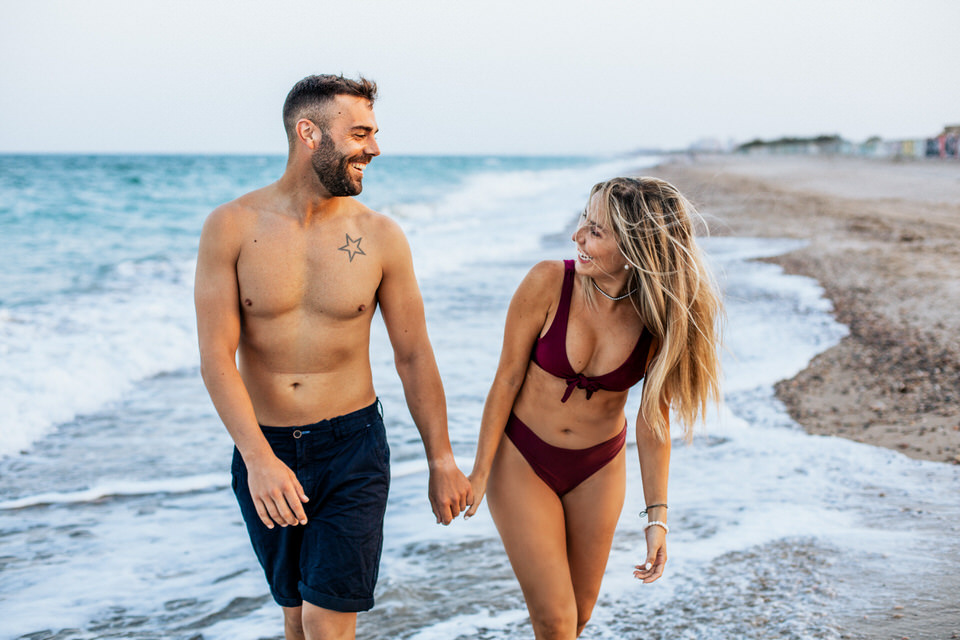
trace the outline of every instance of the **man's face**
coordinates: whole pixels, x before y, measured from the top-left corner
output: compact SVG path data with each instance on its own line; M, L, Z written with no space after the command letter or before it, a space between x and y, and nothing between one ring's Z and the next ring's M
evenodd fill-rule
M350 96L337 96L328 107L328 129L322 132L322 137L311 158L314 170L320 182L333 197L354 196L361 193L363 173L370 160L381 152L374 137L378 129L371 105L366 99Z

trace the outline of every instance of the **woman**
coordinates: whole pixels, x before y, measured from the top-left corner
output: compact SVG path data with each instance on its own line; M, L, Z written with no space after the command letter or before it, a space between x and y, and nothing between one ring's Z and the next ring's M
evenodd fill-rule
M484 494L525 597L537 639L571 639L581 634L596 601L625 494L625 404L629 388L647 375L635 427L647 517L645 562L635 568L634 576L648 584L661 576L666 559L667 484L670 450L669 409L673 409L690 434L690 426L719 395L719 365L716 326L721 309L718 294L694 240L691 204L671 185L655 178L617 178L596 185L573 239L577 246L577 260L542 262L534 267L519 286L508 309L501 360L484 408L475 464L470 477L475 499L466 516L474 514Z

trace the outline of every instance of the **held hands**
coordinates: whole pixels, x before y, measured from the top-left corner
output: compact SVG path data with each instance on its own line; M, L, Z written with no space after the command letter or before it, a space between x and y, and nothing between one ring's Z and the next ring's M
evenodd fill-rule
M258 515L265 526L269 529L273 529L276 523L283 527L308 523L302 504L308 501L302 486L290 468L275 456L267 456L247 464L249 490Z
M457 466L451 457L447 460L431 462L429 478L429 497L432 509L438 524L448 525L463 511L474 502L471 484Z
M667 533L661 526L651 526L646 529L645 533L647 548L647 556L644 564L635 566L634 577L646 583L654 582L661 576L667 559L665 538Z
M472 487L472 500L467 511L464 513L464 519L468 519L474 515L482 502L485 492L487 482L486 477L480 477L475 470L467 477Z

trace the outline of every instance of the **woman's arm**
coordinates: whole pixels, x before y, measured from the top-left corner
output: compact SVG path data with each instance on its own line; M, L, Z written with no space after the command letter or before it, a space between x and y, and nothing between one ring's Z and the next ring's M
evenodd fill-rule
M642 416L638 415L636 431L637 446L641 470L645 507L651 506L647 511L648 522L667 522L667 507L651 505L667 505L667 490L671 444L670 439L659 441ZM646 528L647 555L644 566L637 566L634 576L646 583L652 582L661 576L666 560L666 528L655 525ZM666 417L668 406L664 404L662 408Z
M559 289L563 273L562 262L541 262L532 268L519 286L512 299L507 312L502 350L496 374L484 406L474 466L469 478L473 487L473 504L464 515L468 518L475 513L484 495L488 476L507 421L515 400L524 382L534 342L542 330Z
M641 410L638 414L636 424L636 437L645 504L648 522L667 522L667 495L671 442L669 436L669 411L670 403L668 398L661 398L659 405L667 428L667 439L661 442L645 419ZM647 546L647 556L644 565L636 567L634 576L646 583L653 582L661 576L666 562L666 528L656 525L645 528L645 535ZM659 343L654 340L648 358L648 365L659 349Z

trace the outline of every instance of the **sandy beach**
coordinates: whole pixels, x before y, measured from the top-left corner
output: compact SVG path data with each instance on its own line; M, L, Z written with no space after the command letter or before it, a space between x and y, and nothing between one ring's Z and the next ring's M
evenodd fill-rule
M803 248L772 260L788 272L817 278L834 305L837 319L849 327L851 333L834 347L816 357L802 373L777 385L777 393L795 419L811 433L835 435L897 450L916 458L960 464L960 243L960 166L957 162L872 160L841 157L776 157L709 156L697 158L681 157L652 171L675 184L694 201L710 223L712 235L800 238L810 243Z

